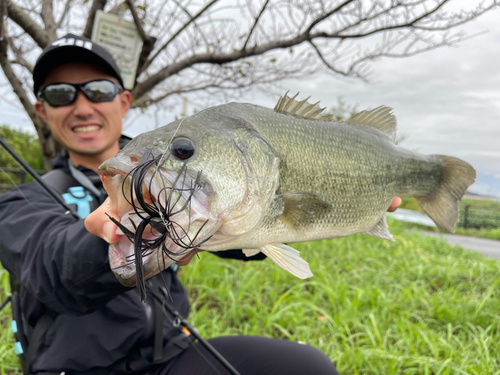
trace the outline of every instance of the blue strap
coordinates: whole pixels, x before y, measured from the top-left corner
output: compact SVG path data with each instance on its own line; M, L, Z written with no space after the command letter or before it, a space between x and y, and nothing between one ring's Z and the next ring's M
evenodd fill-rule
M62 195L67 204L77 204L77 210L78 214L82 219L89 215L91 211L90 202L94 201L93 200L92 196L86 192L82 186L69 187L69 192Z

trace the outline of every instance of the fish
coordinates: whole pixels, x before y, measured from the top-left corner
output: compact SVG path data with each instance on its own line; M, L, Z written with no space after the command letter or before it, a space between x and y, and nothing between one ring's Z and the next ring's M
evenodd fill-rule
M397 122L392 109L385 106L360 112L343 123L330 120L318 103L313 104L284 94L273 109L248 103L230 103L211 107L134 138L116 156L106 160L99 168L98 172L109 195L112 209L121 216L118 233L127 235L109 249L110 267L122 284L133 286L142 278L152 277L179 260L200 249L206 251L241 249L247 257L262 253L283 269L302 279L313 276L310 266L290 244L300 242L347 236L357 233L364 233L388 240L394 240L389 230L385 214L394 197L415 196L423 209L438 227L453 233L459 218L458 202L476 178L476 172L470 164L455 157L443 155L425 155L396 145Z

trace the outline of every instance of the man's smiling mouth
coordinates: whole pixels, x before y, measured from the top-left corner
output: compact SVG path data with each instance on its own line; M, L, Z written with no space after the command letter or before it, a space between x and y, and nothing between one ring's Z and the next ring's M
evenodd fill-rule
M79 133L83 133L83 134L87 133L91 133L96 131L100 129L101 127L102 126L94 125L90 125L86 126L78 126L72 129L74 132Z

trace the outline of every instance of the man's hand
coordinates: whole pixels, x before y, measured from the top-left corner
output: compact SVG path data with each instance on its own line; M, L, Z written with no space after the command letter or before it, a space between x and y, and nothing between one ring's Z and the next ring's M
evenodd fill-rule
M398 208L402 201L402 199L398 197L395 197L392 202L387 211L389 212L393 212Z
M109 198L104 201L104 203L85 218L85 226L87 231L103 239L109 243L113 243L118 242L123 235L116 234L117 227L109 218L106 214L114 218L119 221L120 219L117 213L111 210ZM194 252L187 255L182 259L176 263L180 266L186 266L196 255ZM196 250L199 252L203 250Z
M197 257L195 252L194 251L187 255L177 262L175 263L180 266L185 266L190 263L192 259ZM196 252L198 253L203 251L204 250L197 249Z
M118 228L109 218L106 214L114 218L119 221L120 219L117 213L111 210L110 205L110 201L108 197L103 204L85 218L85 227L90 233L95 235L103 239L109 243L113 243L118 242L123 235L116 234L116 231Z

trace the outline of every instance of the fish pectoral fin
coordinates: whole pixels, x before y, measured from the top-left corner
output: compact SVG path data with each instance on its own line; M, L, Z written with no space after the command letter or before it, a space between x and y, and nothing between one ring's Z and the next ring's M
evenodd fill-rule
M277 198L282 200L284 205L282 214L277 218L290 228L297 230L307 229L308 225L313 224L319 217L330 209L330 205L326 202L322 200L315 194L307 192L294 192L279 195Z
M242 251L245 255L247 257L251 257L256 255L261 252L260 251L259 249L242 249Z
M259 249L263 253L275 263L282 268L297 277L303 279L308 278L313 276L308 263L300 257L300 252L297 250L285 244L269 244Z
M391 113L392 109L388 107L384 106L380 106L370 111L363 111L355 115L345 122L347 123L360 124L372 127L377 129L386 135L394 142L396 137L397 128L397 124L395 116Z
M365 233L373 236L392 241L395 241L391 233L390 232L387 224L386 215L384 214L382 218L379 220L375 226Z

